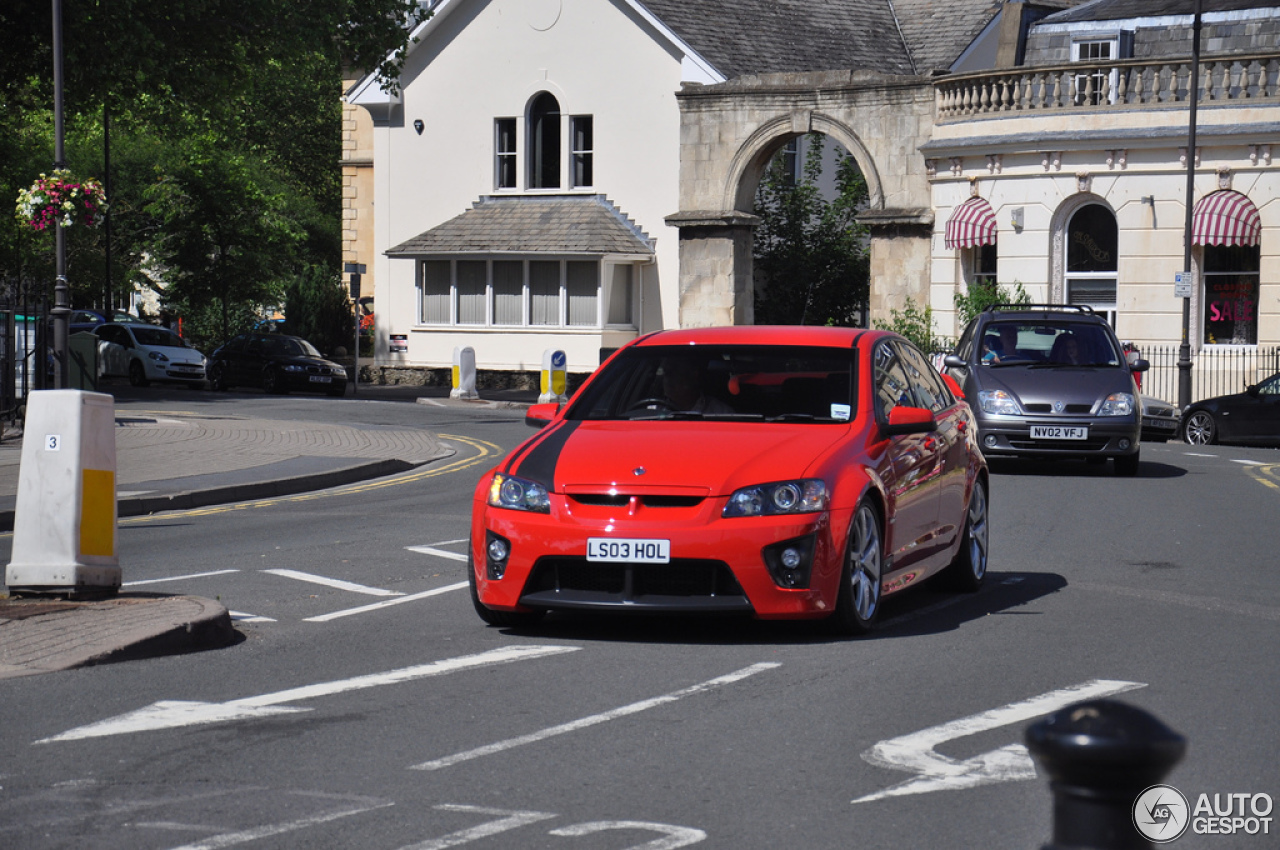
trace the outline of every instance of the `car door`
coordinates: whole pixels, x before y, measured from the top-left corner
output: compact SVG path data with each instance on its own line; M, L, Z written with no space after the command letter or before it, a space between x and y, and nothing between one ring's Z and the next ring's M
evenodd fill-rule
M1259 384L1256 391L1244 395L1231 411L1231 424L1234 438L1252 441L1273 440L1280 435L1280 375L1275 375Z
M966 508L965 493L969 459L967 430L970 424L965 404L955 398L918 348L908 343L899 343L899 348L919 406L931 410L937 419L938 427L935 433L937 454L938 504L937 534L941 543L949 543L962 527Z
M124 329L114 325L102 325L97 329L100 366L99 367L100 374L106 376L128 376L129 350L133 344Z
M265 364L263 350L264 341L262 337L254 335L247 338L246 342L237 357L237 383L257 387L262 386Z
M893 480L888 482L890 506L886 524L886 545L893 571L905 569L925 558L937 543L936 536L939 508L940 441L938 432L890 435L888 449L893 471ZM873 356L873 375L877 421L887 424L892 408L899 406L920 407L908 368L896 346L887 338L877 343Z

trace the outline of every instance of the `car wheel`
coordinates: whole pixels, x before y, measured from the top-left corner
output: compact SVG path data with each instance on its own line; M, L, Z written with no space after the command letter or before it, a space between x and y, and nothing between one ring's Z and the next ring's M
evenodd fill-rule
M1135 451L1132 455L1117 456L1113 459L1114 467L1114 471L1116 475L1126 477L1131 477L1136 475L1138 471L1140 462L1140 451Z
M474 608L478 616L487 624L498 627L524 628L533 626L540 622L545 616L545 611L515 612L501 611L488 608L479 600L473 557L470 551L470 542L468 542L468 555L466 563L470 596Z
M135 387L146 387L150 384L146 376L145 369L142 363L136 359L130 362L128 370L128 378L131 385Z
M226 391L230 386L225 377L225 369L220 366L215 366L210 370L209 377L209 384L211 390L219 392Z
M982 586L987 570L989 559L989 535L987 485L981 477L975 481L969 503L959 551L946 570L948 582L954 589L964 592L975 592Z
M285 394L285 390L277 370L271 369L264 374L263 381L263 388L265 393L270 394Z
M1217 439L1217 432L1216 423L1213 417L1208 411L1198 410L1193 413L1187 418L1183 428L1183 437L1186 443L1194 445L1207 445L1215 443Z
M848 538L835 610L825 622L828 630L834 633L845 635L865 634L871 630L880 611L883 558L881 525L878 511L870 502L863 500L855 511Z

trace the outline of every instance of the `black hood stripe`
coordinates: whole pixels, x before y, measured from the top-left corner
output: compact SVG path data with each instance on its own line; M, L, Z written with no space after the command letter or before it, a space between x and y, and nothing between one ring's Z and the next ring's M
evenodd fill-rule
M559 425L529 447L521 457L513 458L508 465L508 470L513 474L539 483L554 493L554 477L559 458L566 444L579 425L578 421L562 421Z

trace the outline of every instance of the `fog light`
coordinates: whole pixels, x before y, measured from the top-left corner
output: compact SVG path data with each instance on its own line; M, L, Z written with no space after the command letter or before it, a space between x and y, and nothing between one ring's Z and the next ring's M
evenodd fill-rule
M1131 444L1130 440L1126 438L1120 439L1118 444L1120 449L1124 450L1129 448Z
M510 553L510 542L505 538L486 530L486 571L488 578L493 580L501 579L504 575Z
M997 444L997 440L996 436L992 434L987 434L984 439L984 445L989 448L994 448Z
M785 588L808 588L813 564L816 541L816 534L811 534L806 536L785 541L765 547L762 554L768 570L776 585Z

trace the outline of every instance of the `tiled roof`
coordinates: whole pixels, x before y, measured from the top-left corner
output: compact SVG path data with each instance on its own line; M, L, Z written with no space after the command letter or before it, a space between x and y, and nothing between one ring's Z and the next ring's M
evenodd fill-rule
M895 0L894 4L908 48L913 56L918 73L927 74L934 70L947 70L1001 10L1005 0L955 0L951 2L939 2L935 0Z
M1062 23L1127 19L1150 17L1191 15L1194 11L1194 0L1096 0L1066 11L1058 13L1043 19L1042 23ZM1201 12L1208 13L1269 8L1280 8L1280 0L1269 2L1265 0L1201 0Z
M653 254L652 239L602 195L482 197L464 213L388 250L387 256L408 256L481 253L611 254Z
M730 78L747 74L854 69L878 70L892 74L913 74L914 70L888 0L638 0L709 63Z

